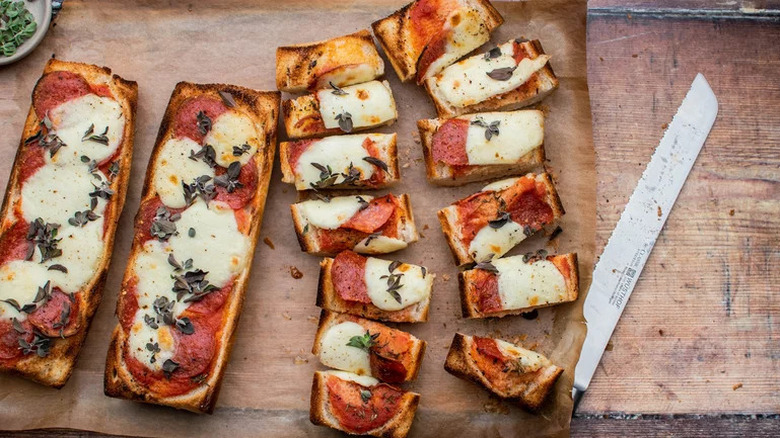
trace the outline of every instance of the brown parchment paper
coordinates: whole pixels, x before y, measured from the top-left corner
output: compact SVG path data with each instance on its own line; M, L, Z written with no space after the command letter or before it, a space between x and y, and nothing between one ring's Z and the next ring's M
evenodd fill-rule
M275 48L279 45L312 41L354 32L402 6L407 0L331 2L321 0L188 2L162 1L68 1L50 34L32 56L0 70L0 186L4 188L30 102L30 93L48 57L106 65L118 74L139 83L137 131L130 186L103 299L70 382L59 391L9 376L0 376L0 429L11 430L53 427L75 428L116 434L162 436L338 436L337 432L312 425L307 418L313 370L324 369L310 353L319 311L314 305L319 258L299 252L288 207L297 197L292 187L281 183L278 163L275 167L260 238L267 237L275 249L261 242L257 247L247 297L215 415L192 414L103 396L103 373L117 295L131 243L133 217L138 207L142 182L158 126L173 86L179 81L231 83L261 89L274 89ZM501 436L568 436L573 371L585 333L581 305L590 280L594 254L596 181L585 59L586 1L540 0L495 4L507 21L492 37L493 44L521 36L540 39L560 80L560 89L541 104L547 112L545 143L550 167L566 210L557 250L579 252L582 297L574 304L540 310L536 321L513 316L497 320L467 320L461 319L455 266L435 215L438 209L481 188L479 183L457 188L437 188L425 182L421 148L416 136L416 119L435 116L434 108L420 87L399 83L388 62L385 70L398 103L399 121L380 132L397 132L403 181L392 192L410 192L421 241L390 257L424 265L437 274L429 322L400 327L429 342L419 379L406 387L422 395L411 437ZM566 369L548 405L535 416L493 398L475 385L446 374L442 366L454 332L497 336L534 347ZM545 247L547 238L533 238L512 253L521 253ZM303 278L295 280L290 274L291 266L301 270Z

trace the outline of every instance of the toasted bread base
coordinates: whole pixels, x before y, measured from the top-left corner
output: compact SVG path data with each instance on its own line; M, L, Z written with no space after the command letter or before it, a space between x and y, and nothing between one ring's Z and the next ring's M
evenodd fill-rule
M223 323L218 341L219 348L211 371L202 385L187 393L171 397L160 396L151 392L148 388L137 382L128 369L123 357L126 346L126 335L121 326L117 325L113 332L108 354L104 379L104 393L109 396L174 407L198 413L211 413L215 406L227 362L233 345L235 332L246 291L251 267L251 261L235 280L233 290L228 297L225 306L219 311L224 312ZM255 198L243 208L251 218L248 234L252 250L256 247L263 215L275 150L280 93L259 91L236 86L220 84L194 84L180 81L174 90L163 118L153 152L150 158L142 193L142 203L156 195L152 185L155 170L154 164L164 142L169 136L173 126L172 121L181 103L190 97L206 94L219 98L218 91L226 91L232 95L240 108L260 127L264 129L260 134L265 146L257 151L258 183ZM121 314L123 296L128 293L127 285L134 275L132 268L133 260L141 250L141 245L134 243L117 305L117 314ZM249 257L254 253L250 250Z
M530 384L515 388L511 391L504 392L498 389L487 379L482 371L477 366L470 354L471 349L472 337L456 333L449 350L444 367L447 372L465 380L478 384L491 393L500 398L516 403L524 409L533 412L540 408L551 391L558 378L563 373L564 369L554 365L544 367L535 372L536 376Z
M91 281L79 292L82 298L82 305L79 310L80 329L71 337L53 339L50 352L46 357L41 358L34 354L21 358L10 366L0 365L0 371L18 375L44 385L59 388L65 385L72 373L76 361L102 296L107 273L113 250L116 228L124 205L131 166L135 131L135 119L137 103L137 82L126 80L112 73L109 68L80 63L50 59L44 68L43 75L56 71L67 71L80 74L91 84L106 83L116 100L121 106L126 121L118 161L120 171L110 186L114 193L111 200L113 210L107 219L108 223L104 233L105 243L103 255ZM6 218L13 213L13 206L22 194L17 189L22 170L25 165L22 154L25 139L35 135L41 123L31 105L26 119L20 144L15 157L3 203L1 217ZM4 221L0 234L5 233L14 222Z
M460 229L458 225L459 220L457 209L455 205L451 205L438 211L437 215L455 261L458 266L462 266L475 262L469 253L468 246L463 243L460 233ZM540 178L546 187L548 196L547 201L552 209L554 219L551 223L544 226L543 231L552 231L560 218L565 212L557 192L550 177L547 173L536 174L537 181Z
M461 307L463 318L476 318L503 317L509 315L520 315L538 309L574 301L578 298L579 292L579 276L578 259L576 253L570 253L558 256L565 258L571 268L571 274L566 280L566 296L560 301L517 309L509 309L498 312L484 313L479 310L478 303L471 300L471 290L476 287L471 278L471 271L466 271L460 272L458 276L459 284L459 292L461 300Z
M310 420L313 424L325 426L351 434L355 434L342 427L330 410L329 393L326 382L328 375L320 371L316 371L313 378L312 391L310 402ZM419 401L419 394L411 392L405 392L401 398L398 413L381 427L369 431L362 434L372 436L387 438L402 438L406 437L412 424Z
M324 258L320 263L320 269L316 305L320 308L334 312L345 313L375 320L394 322L427 322L431 299L430 295L414 305L398 311L385 311L372 304L359 303L346 301L341 298L336 291L332 280L331 271L333 262L333 258ZM426 275L436 275L431 272Z
M320 353L320 345L322 338L330 328L343 322L356 320L356 323L369 329L371 327L381 327L385 330L401 332L395 329L378 322L341 313L333 312L323 309L321 313L318 328L316 333L311 353L319 357ZM411 367L407 371L404 382L415 380L419 372L427 345L425 341L419 339L412 335L407 333L411 338L413 344L408 354L412 359L410 362Z

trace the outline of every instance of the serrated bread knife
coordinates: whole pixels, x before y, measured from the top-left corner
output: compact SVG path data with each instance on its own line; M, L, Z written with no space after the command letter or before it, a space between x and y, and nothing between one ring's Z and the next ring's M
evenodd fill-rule
M575 411L589 384L648 257L688 175L714 123L718 110L718 102L703 74L698 74L660 142L628 202L593 272L592 282L584 303L584 317L587 323L587 333L576 368L572 394Z

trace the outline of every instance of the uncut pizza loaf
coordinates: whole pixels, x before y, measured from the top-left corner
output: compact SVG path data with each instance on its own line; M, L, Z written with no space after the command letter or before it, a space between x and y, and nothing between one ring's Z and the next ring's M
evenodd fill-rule
M132 156L137 90L137 84L112 74L108 68L51 59L47 64L32 93L32 102L11 173L3 205L0 229L0 371L15 373L43 384L59 388L65 384L72 372L91 320L99 304L112 251L117 222L123 207Z
M105 394L199 412L213 411L232 343L234 333L246 290L252 258L259 232L273 161L280 96L278 92L264 92L223 84L200 85L182 82L177 85L170 99L149 164L139 210L136 216L133 245L117 304L118 324L114 331L108 354L105 378Z

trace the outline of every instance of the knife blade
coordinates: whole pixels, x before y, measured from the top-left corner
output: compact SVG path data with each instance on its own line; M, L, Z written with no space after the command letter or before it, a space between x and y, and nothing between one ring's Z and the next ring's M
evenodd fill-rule
M640 275L658 236L701 149L716 118L718 107L717 99L703 75L699 72L662 138L628 202L593 272L592 282L584 303L584 315L587 325L587 333L575 371L574 385L572 391L575 412L582 396L587 389L604 351Z

